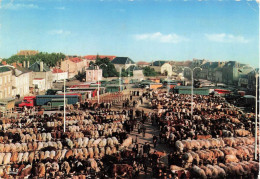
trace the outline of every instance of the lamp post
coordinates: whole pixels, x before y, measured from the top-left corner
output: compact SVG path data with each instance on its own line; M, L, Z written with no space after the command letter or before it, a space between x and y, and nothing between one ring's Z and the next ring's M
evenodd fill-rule
M184 70L186 68L190 70L191 72L191 83L192 81L191 86L191 120L193 116L193 94L194 94L193 89L194 87L193 88L193 83L194 79L193 78L194 74L193 76L194 70L198 68L198 69L202 70L202 68L200 67L196 67L192 69L188 67L184 67Z
M256 82L255 80L256 87L255 94L255 157L254 155L256 161L257 159L257 137L258 139L257 132L258 127L257 124L257 120L258 116L257 111L258 105L257 101L258 91L257 93L258 89L258 81L259 75L256 70L256 69L250 66L243 66L242 70L243 69L246 68L244 67L250 68L254 71L255 77ZM259 124L259 129L260 127L260 122Z
M66 89L65 91L66 86L65 88L66 80L64 77L64 125L63 123L64 130L64 134L66 130L66 110L65 112L66 108L65 105L66 107L65 97Z
M120 67L119 76L119 92L121 92L121 73L122 67Z
M100 65L96 65L98 68L98 73L97 77L98 85L98 94L97 92L98 100L98 105L99 103L99 90L100 92L99 87L99 72L100 66L104 65L107 66L106 64L102 64Z

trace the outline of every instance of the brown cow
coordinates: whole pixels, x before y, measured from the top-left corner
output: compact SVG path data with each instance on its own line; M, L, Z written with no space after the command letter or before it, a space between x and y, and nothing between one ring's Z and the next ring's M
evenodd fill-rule
M132 175L133 167L127 164L114 164L113 166L112 173L113 171L113 176L121 175L123 177L126 175L128 175L128 178L132 178Z

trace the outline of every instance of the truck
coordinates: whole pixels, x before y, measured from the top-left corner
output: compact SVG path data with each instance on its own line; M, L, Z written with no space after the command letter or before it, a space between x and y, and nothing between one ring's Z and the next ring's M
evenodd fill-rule
M51 110L63 110L64 106L64 99L62 98L58 98L54 99L50 99L52 100L48 102L47 103L46 105L42 105L41 108L42 109L46 110L44 111ZM65 103L68 104L68 99L65 99Z
M47 103L52 101L52 99L63 99L64 97L64 95L39 95L37 96L36 97L36 105L38 106L47 105ZM65 95L65 97L68 101L67 100L67 104L77 104L75 103L79 102L79 97L76 95Z
M23 107L26 106L27 108L31 108L35 106L35 102L36 96L25 96L22 102L22 103L19 104L19 107Z

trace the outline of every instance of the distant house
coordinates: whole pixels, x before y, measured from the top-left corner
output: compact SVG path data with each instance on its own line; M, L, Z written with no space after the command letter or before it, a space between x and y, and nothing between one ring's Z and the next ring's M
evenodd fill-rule
M220 65L223 63L217 62L206 62L205 64L201 65L202 70L199 73L200 78L212 81L215 81L216 79L216 70L218 67L222 67L224 65Z
M151 69L152 68L157 72L161 73L161 67L164 63L168 63L168 61L160 60L156 61L153 61L150 65Z
M85 70L89 65L90 64L86 62L88 61L81 59L83 58L75 57L67 57L66 59L61 62L61 70L68 72L68 77L71 78L78 74L80 72L86 71Z
M53 68L52 71L53 81L61 80L66 79L68 79L68 72L67 71L63 71L63 70L57 68Z
M223 66L222 73L222 77L223 83L230 84L232 84L237 85L238 84L239 74L239 70L243 65L235 61L229 61Z
M41 79L41 78L45 80L45 85L44 90L51 89L52 85L53 79L52 73L50 69L47 65L42 62L36 61L38 62L36 62L29 67L29 70L33 71L32 72L32 79Z
M172 76L173 71L172 70L172 65L171 65L168 63L164 63L161 67L160 72L161 74L169 76Z
M142 68L145 67L150 66L150 63L148 62L142 61L140 61L136 63L137 66Z
M144 79L144 77L143 70L139 67L135 67L133 70L133 79L138 79L140 81Z
M117 57L115 58L111 61L112 65L113 63L115 67L118 72L120 71L120 68L128 69L130 66L136 66L135 62L131 59L128 57Z
M102 69L97 68L99 67L94 66L90 66L90 67L86 69L86 82L89 82L98 81L102 80Z

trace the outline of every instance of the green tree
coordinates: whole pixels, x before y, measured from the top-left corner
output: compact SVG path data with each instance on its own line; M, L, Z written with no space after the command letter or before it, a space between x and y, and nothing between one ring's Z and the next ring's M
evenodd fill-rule
M97 54L96 61L94 64L94 65L98 65L100 68L101 70L102 68L102 76L106 78L109 77L115 77L119 76L119 74L116 70L115 67L108 58L100 58Z
M148 67L144 67L143 70L144 77L145 76L156 76L159 74L152 68Z
M23 61L29 61L31 65L32 64L35 63L37 60L42 61L47 65L47 66L52 67L56 66L57 64L60 60L65 58L65 55L62 53L52 53L50 54L46 52L41 52L35 55L21 56L15 55L3 60L5 61L9 64L16 62L21 63L23 63Z

